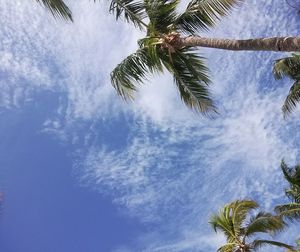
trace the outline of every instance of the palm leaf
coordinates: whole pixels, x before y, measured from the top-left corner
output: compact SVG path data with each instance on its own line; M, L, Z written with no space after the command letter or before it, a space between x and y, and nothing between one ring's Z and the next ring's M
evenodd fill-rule
M176 10L177 5L178 7L179 1L180 0L145 0L145 7L148 17L150 21L148 25L148 35L153 35L166 34L171 31L175 21L177 17Z
M223 232L226 237L228 243L234 243L237 241L238 237L236 237L234 231L232 223L230 219L226 218L225 210L226 212L226 205L223 210L224 211L220 211L219 215L213 214L210 219L209 223L213 228L215 231L216 232L220 231Z
M287 244L275 241L269 240L255 240L251 243L251 247L255 250L257 250L261 248L262 246L269 245L285 248L289 249L293 251L295 251L293 246L291 246Z
M55 17L64 18L62 19L73 21L71 12L67 5L62 1L64 0L35 0L38 2L44 5L53 15Z
M284 217L291 221L298 220L300 220L300 203L291 203L287 204L281 205L275 207L275 210L279 215Z
M297 104L300 100L300 55L296 54L292 54L292 56L283 58L276 60L273 66L273 72L275 79L283 79L281 78L287 77L295 81L294 83L290 89L289 93L285 100L282 110L285 117L290 113L296 108Z
M255 209L259 206L258 205L255 201L249 200L238 200L231 203L232 213L232 220L235 232L236 235L240 235L241 229L241 227L246 218L246 217L250 210Z
M289 168L286 164L284 160L282 160L281 163L281 168L283 173L286 180L291 184L299 183L300 186L300 172L297 172L299 173L296 178L295 176L296 174L297 173L293 171L293 169Z
M300 76L300 55L296 54L292 54L292 56L279 59L274 62L273 69L273 73L275 78L277 79L281 79L285 77L291 78L291 79L295 80L299 80Z
M285 117L295 109L300 100L300 80L294 83L290 89L289 93L284 102L284 104L282 108L283 113Z
M120 96L126 100L129 99L133 99L133 94L136 89L136 84L140 82L145 79L148 72L151 71L154 66L155 62L152 61L147 52L147 49L140 49L135 53L134 53L129 56L124 60L112 71L111 76L111 80L112 84Z
M220 247L217 251L218 252L232 252L237 246L238 248L238 244L234 243L229 243L225 244L226 245Z
M281 166L281 168L283 172L285 179L289 182L290 186L290 188L285 190L287 196L294 201L298 203L300 203L300 166L298 165L293 168L289 168L282 159Z
M146 15L144 3L142 1L130 0L112 0L109 8L110 12L114 14L116 17L116 19L119 19L120 17L124 17L127 22L131 22L137 27L142 30L148 27L147 26L143 21L147 16Z
M177 29L181 30L181 31L193 34L199 30L207 30L215 25L216 21L218 21L221 17L226 15L236 6L242 3L245 0L192 0L188 5L184 13L179 16L176 21L176 25Z
M208 85L210 82L208 75L208 70L204 64L204 58L194 53L191 49L185 48L186 49L177 50L176 53L170 54L164 53L166 54L161 55L162 61L166 68L170 71L174 78L174 81L179 91L182 101L189 107L195 110L205 114L209 114L211 112L216 112L216 109L210 96Z
M254 234L258 232L271 233L275 233L284 229L285 225L281 218L277 216L273 216L272 214L263 212L259 212L257 215L251 218L245 230L245 236L249 236Z

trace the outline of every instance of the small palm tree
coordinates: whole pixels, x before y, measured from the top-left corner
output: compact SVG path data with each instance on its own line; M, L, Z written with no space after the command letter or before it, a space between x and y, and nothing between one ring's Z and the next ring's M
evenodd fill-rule
M292 200L292 202L287 204L280 205L275 208L275 210L279 215L284 217L290 220L300 220L300 166L298 165L293 168L289 168L285 163L286 162L282 161L281 166L285 179L287 180L290 186L291 187L285 190L286 196Z
M52 13L54 17L57 17L62 18L66 20L73 21L71 12L67 5L65 4L63 0L36 0L37 2L42 4Z
M291 88L290 89L288 96L286 98L283 106L282 109L284 116L286 116L290 113L296 108L297 104L300 100L300 55L298 54L293 54L289 57L287 57L276 60L273 67L273 73L275 77L275 79L281 79L285 77L291 78L290 79L294 82Z
M225 16L236 6L242 3L244 0L192 0L181 14L177 11L180 0L112 0L110 10L115 14L117 19L122 17L142 30L146 31L146 37L138 41L139 49L120 63L111 73L111 81L117 92L125 99L133 99L138 84L149 77L149 73L162 72L166 70L170 72L178 89L182 99L187 106L203 113L215 111L215 106L209 94L208 87L210 81L207 68L203 58L194 50L198 47L207 47L230 50L300 51L300 37L280 37L242 40L236 40L212 38L207 38L196 35L198 32L209 30L221 17Z
M220 210L219 214L212 215L210 223L216 232L221 231L226 237L227 243L218 249L219 252L249 252L258 249L264 245L271 245L285 248L293 250L293 247L284 243L271 240L267 240L257 239L249 241L251 237L260 232L272 234L283 230L285 224L280 217L264 212L259 212L253 215L250 215L251 210L254 210L258 208L258 204L254 201L250 200L237 200L226 205Z

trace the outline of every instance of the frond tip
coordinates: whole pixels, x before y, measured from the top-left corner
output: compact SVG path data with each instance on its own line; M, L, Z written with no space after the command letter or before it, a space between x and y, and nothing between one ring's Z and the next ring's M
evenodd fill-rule
M64 2L63 0L35 0L38 2L44 5L52 14L55 17L61 18L66 20L73 21L72 16L71 10L68 7Z
M227 15L234 7L240 5L245 0L192 0L188 5L184 13L179 16L176 22L177 28L182 31L187 33L194 34L199 30L208 30L209 28L214 26L217 21L222 17Z
M285 226L285 224L280 217L272 215L273 214L263 212L259 212L258 214L250 219L250 221L247 226L245 233L245 235L249 236L254 234L258 232L269 233L273 234L277 232L279 232L283 230Z
M144 3L140 1L130 0L112 0L109 9L110 12L114 14L117 20L121 17L124 17L127 22L131 22L137 27L142 30L146 28L147 28L147 26L143 21L144 18L146 18L145 8Z
M300 203L289 203L287 204L276 206L275 211L281 216L291 221L298 220L300 220Z
M296 252L293 246L283 243L275 241L269 240L254 240L251 247L255 250L257 250L262 247L266 245L270 245L284 248L288 249L292 251L295 251Z

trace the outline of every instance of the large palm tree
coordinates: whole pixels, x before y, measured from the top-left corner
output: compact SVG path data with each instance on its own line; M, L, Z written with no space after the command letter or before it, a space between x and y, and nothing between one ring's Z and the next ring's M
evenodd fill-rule
M273 67L273 72L275 79L283 79L281 78L287 77L290 79L294 82L290 89L288 96L286 98L283 106L282 109L284 116L286 116L290 113L296 108L297 104L300 100L300 55L296 54L293 54L289 57L287 57L276 60Z
M288 167L285 163L286 162L282 161L281 166L285 179L286 179L290 186L289 188L285 190L286 195L290 200L291 198L292 202L286 204L280 205L275 208L275 211L282 216L290 220L300 220L300 166L298 165L292 168Z
M38 2L42 4L52 13L54 17L57 17L62 18L66 20L73 21L71 12L67 5L65 4L63 0L35 0Z
M112 83L119 95L126 99L133 99L133 95L137 88L137 84L148 78L149 73L161 72L165 69L173 75L175 83L178 89L182 99L186 105L201 112L206 112L215 111L215 107L210 97L208 89L208 85L210 81L208 74L208 70L204 62L204 58L198 55L196 51L197 47L209 47L230 50L256 50L277 51L300 51L300 37L280 37L238 40L199 37L198 32L205 31L213 27L218 20L229 13L231 9L243 2L243 0L192 0L183 12L178 12L178 8L179 0L112 0L110 10L115 14L117 19L122 17L142 30L146 31L146 37L138 41L139 49L124 60L112 71L111 76Z
M248 252L259 249L262 245L269 245L287 248L293 251L293 247L283 243L272 240L259 239L249 240L258 233L264 233L273 234L284 229L285 224L280 217L264 212L260 212L250 215L251 211L257 209L258 205L255 201L249 200L238 200L225 205L218 214L212 215L210 223L216 232L221 231L226 237L227 243L218 249L219 252Z

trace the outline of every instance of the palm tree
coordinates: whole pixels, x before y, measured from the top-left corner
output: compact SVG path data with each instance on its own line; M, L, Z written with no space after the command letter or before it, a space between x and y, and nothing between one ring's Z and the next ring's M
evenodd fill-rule
M73 21L71 12L67 5L65 4L63 0L35 0L39 3L42 4L52 13L54 17L62 18L66 20Z
M297 104L300 100L300 55L298 54L293 54L289 57L287 57L276 60L273 67L273 72L275 79L281 79L285 77L289 78L294 82L291 88L290 89L289 93L285 100L282 110L285 117L290 113L296 108Z
M293 221L294 220L300 220L300 166L298 165L293 168L289 168L285 163L286 162L282 161L281 166L285 179L287 180L290 186L291 187L285 190L286 196L292 200L292 202L275 207L275 211L281 216Z
M293 251L293 247L284 243L271 240L257 239L250 241L248 240L259 232L273 234L284 229L285 224L280 217L264 212L259 212L253 215L249 216L251 211L257 209L258 205L255 201L249 200L237 200L226 205L220 210L219 214L212 215L210 223L216 232L221 231L226 237L227 243L218 249L219 252L249 252L258 249L264 245L270 245L287 248Z
M230 50L300 51L300 37L280 37L238 40L211 38L200 37L196 32L209 30L222 17L226 15L236 6L242 3L244 0L192 0L181 14L177 11L180 0L112 0L109 11L113 12L118 20L122 16L126 21L131 22L139 29L146 31L146 37L138 41L138 50L122 61L111 73L111 81L117 92L125 99L133 99L138 84L148 77L150 73L168 71L173 75L174 81L185 104L190 107L203 113L215 111L215 107L209 93L208 88L210 81L208 74L208 70L204 62L205 59L197 54L195 50L198 47L207 47Z

